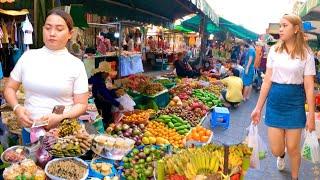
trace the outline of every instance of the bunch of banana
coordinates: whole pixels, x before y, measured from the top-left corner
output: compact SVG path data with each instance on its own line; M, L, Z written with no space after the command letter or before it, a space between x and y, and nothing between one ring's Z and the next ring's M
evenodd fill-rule
M221 168L221 164L223 161L223 153L220 148L216 148L214 145L210 147L205 147L194 149L192 148L180 151L180 152L172 156L165 158L166 166L166 170L168 174L178 173L177 174L186 176L188 179L192 179L196 176L200 174L206 175L213 174L217 173ZM216 151L211 151L214 147Z

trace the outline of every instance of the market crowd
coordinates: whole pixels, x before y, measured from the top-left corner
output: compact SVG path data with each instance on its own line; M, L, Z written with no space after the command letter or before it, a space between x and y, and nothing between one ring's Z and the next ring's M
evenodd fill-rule
M216 79L218 84L224 84L226 88L222 93L222 97L225 101L225 106L228 107L232 106L236 107L242 102L249 101L252 89L260 90L262 84L262 80L266 70L267 53L270 47L268 44L259 41L255 42L250 40L239 43L233 43L232 45L228 45L222 42L220 43L215 42L210 44L207 48L206 53L206 58L201 65L195 64L191 61L192 53L192 47L186 51L178 53L175 59L174 65L175 69L174 72L179 77L185 77L194 78L202 76L208 77Z

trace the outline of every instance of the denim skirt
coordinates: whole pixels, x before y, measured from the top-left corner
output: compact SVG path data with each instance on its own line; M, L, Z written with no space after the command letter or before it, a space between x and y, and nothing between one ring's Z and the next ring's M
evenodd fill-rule
M305 93L303 85L287 84L279 84L273 82L269 91L267 99L265 120L265 124L270 127L285 129L296 129L305 128L306 120L306 114L304 105L305 103Z

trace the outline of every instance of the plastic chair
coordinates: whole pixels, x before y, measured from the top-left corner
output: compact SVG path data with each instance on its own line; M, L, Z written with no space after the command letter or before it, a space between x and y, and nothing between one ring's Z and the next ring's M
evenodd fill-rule
M211 129L216 128L214 127L220 126L224 128L224 129L228 129L229 127L230 117L230 113L228 109L229 108L221 107L215 107L211 117Z

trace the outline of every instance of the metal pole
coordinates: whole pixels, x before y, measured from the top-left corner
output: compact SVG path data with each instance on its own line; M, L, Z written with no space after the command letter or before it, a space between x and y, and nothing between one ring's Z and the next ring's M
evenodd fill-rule
M33 10L33 12L34 26L36 30L34 32L35 41L35 45L37 46L39 45L38 42L39 41L38 36L38 30L39 32L40 28L38 28L38 20L39 22L38 13L38 0L34 0L33 7L34 5Z
M229 159L229 146L224 144L223 147L224 145L224 167L223 171L224 175L228 175L229 173L228 161Z
M204 15L203 14L201 21L199 29L199 35L201 38L200 55L200 66L202 66L202 63L205 59L206 46L207 38L206 27L207 17Z

